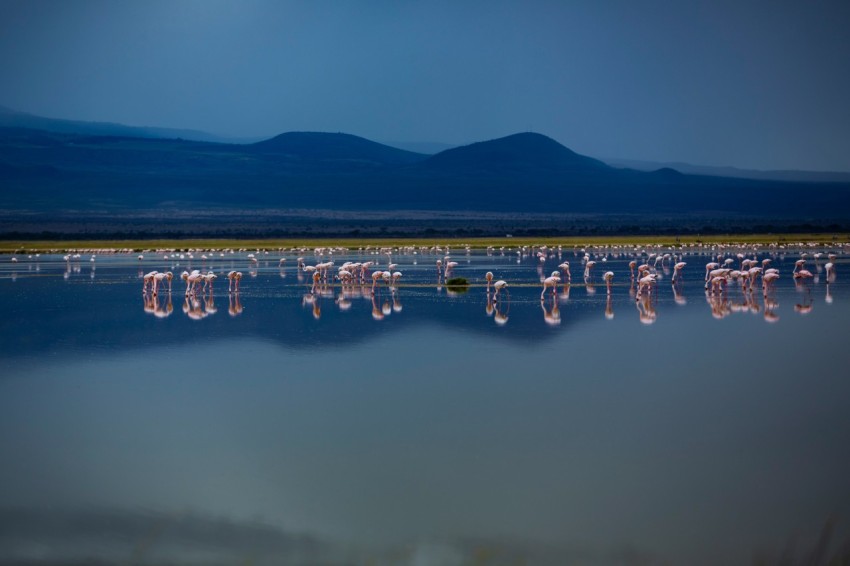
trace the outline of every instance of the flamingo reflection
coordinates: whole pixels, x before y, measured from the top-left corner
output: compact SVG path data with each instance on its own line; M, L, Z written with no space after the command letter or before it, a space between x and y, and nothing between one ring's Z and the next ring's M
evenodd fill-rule
M546 324L554 326L559 325L561 321L558 300L553 293L551 300L551 305L548 305L549 301L548 298L541 297L540 304Z
M614 318L614 314L612 302L612 295L608 294L607 296L605 312L605 319L610 320Z

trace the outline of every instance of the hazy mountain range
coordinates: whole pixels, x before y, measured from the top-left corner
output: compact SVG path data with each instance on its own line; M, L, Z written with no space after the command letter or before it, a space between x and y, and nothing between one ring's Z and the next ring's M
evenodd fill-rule
M850 182L822 176L823 182L789 177L787 181L684 173L668 167L648 171L619 167L576 153L542 134L522 133L429 154L413 152L343 133L291 132L253 143L225 143L201 140L201 132L55 120L3 110L0 116L0 207L7 210L55 211L72 209L130 211L203 208L244 209L318 208L350 211L410 209L417 210L478 211L664 216L700 213L708 218L725 214L742 214L768 218L850 218Z

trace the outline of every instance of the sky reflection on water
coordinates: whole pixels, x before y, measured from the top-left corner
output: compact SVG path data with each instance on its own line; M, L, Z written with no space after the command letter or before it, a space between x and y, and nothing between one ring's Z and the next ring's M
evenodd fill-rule
M297 276L292 256L282 274L275 257L260 262L254 276L245 257L208 262L220 275L233 268L245 272L238 304L219 278L214 293L187 303L180 285L153 301L142 296L140 273L187 266L131 256L98 256L94 270L82 257L78 269L55 256L0 266L4 371L0 380L1 524L17 525L13 535L0 535L0 560L58 553L54 558L92 556L127 560L145 539L147 562L187 562L213 549L222 564L252 555L257 563L298 562L467 563L484 553L495 563L622 564L751 564L757 556L778 557L794 538L802 556L831 516L839 519L836 538L846 540L850 473L846 329L850 320L850 296L840 256L835 281L795 285L789 276L798 252L774 259L783 276L766 302L759 286L751 298L732 285L724 297L707 297L703 287L704 255L690 256L678 297L665 276L650 302L636 301L628 284L628 257L605 257L616 281L609 299L598 269L593 289L581 283L581 259L570 251L541 263L535 256L461 254L456 273L480 285L487 269L511 284L499 308L508 321L501 325L482 285L453 296L436 287L435 255L397 256L404 276L395 293L382 286L373 302L368 290L308 299L309 278ZM567 257L574 283L541 303L539 279Z

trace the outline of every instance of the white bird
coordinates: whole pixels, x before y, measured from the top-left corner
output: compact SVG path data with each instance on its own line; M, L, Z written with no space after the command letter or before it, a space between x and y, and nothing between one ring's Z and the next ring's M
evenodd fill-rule
M541 292L541 299L543 299L545 294L546 290L551 287L552 288L553 296L557 291L557 285L561 281L560 277L560 273L557 271L553 271L551 275L543 281L543 288Z

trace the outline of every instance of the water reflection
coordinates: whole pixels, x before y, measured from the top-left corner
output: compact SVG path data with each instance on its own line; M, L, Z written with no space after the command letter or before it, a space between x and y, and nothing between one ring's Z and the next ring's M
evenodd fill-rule
M90 259L50 254L0 263L4 374L0 380L0 430L16 432L1 436L0 561L16 562L2 552L37 546L65 559L120 524L125 541L155 530L145 564L208 562L191 540L213 544L203 529L219 532L218 562L445 564L461 563L623 564L747 564L753 556L777 556L795 530L816 531L830 512L850 513L848 384L835 368L850 364L841 341L849 320L844 248L826 265L827 256L807 258L818 278L792 278L792 269L808 248L521 247L472 251L450 249L285 250L273 256L254 250L96 254L96 281ZM65 502L70 524L94 525L92 505L118 509L82 543L49 526L59 510L33 519L31 509L50 509ZM132 554L109 538L101 550L79 558L118 562ZM169 293L166 277L145 279L148 273L193 273L193 283ZM467 293L439 292L452 259L451 274L473 282ZM569 265L597 264L577 286L570 286ZM150 375L151 351L168 371ZM818 349L835 353L802 359L798 352ZM703 280L703 264L726 270ZM247 371L235 351L250 352L251 371ZM228 296L215 296L228 273ZM229 316L214 316L226 299ZM261 544L272 550L238 554ZM138 311L139 282L143 288L143 312ZM169 316L178 302L186 316ZM235 279L239 269L256 276ZM240 547L239 537L258 537Z
M613 319L614 317L613 303L613 299L610 293L607 296L605 312L605 318L609 320Z
M228 312L231 317L234 317L242 314L243 308L240 298L240 294L237 292L230 292L229 295Z
M792 264L791 280L799 298L794 301L794 312L805 315L813 310L812 286L824 285L824 305L834 304L832 285L837 281L836 265L841 256L835 252L812 254L777 245L765 251L757 246L743 251L714 245L710 254L681 247L668 250L645 247L594 247L572 248L572 255L584 266L581 310L598 293L593 271L600 263L610 269L601 278L606 287L606 300L596 303L608 319L612 318L623 287L635 301L641 322L650 324L663 315L668 296L678 306L687 307L690 290L684 285L689 264L705 264L705 298L712 318L721 319L738 312L765 313L765 320L776 321L779 299L775 289L780 281L780 268ZM321 304L313 299L333 301L340 313L353 310L357 299L369 298L385 289L389 294L373 301L372 315L376 320L390 312L402 311L399 289L431 284L440 294L448 276L456 274L476 281L482 281L487 287L483 302L486 313L503 323L507 321L506 309L497 308L500 290L505 288L508 281L523 294L534 279L542 284L541 298L551 290L554 299L541 302L545 325L556 326L562 320L558 302L566 306L571 298L569 248L535 246L486 250L480 255L470 249L461 250L463 262L456 261L449 246L362 249L353 255L343 249L316 248L314 264L305 259L308 248L298 249L295 285L309 284L310 297L301 301L309 306L315 320L322 320ZM160 289L171 289L172 271L166 269L144 270L142 266L164 262L170 269L199 257L204 270L182 270L181 279L187 283L183 311L192 319L202 319L218 311L212 293L217 270L226 270L229 291L239 291L242 272L226 268L247 264L252 281L265 281L262 274L275 272L281 284L287 286L286 256L275 258L276 263L260 260L269 255L268 249L246 253L242 250L131 255L146 293L157 294ZM81 262L88 258L90 280L98 273L94 260L110 269L114 256L104 249L90 254L70 253L62 256L62 278L67 281L82 273ZM7 278L17 282L22 275L50 274L56 259L32 254L10 265L27 267L7 270ZM163 301L145 299L145 312L161 314L166 311ZM241 313L240 297L229 297L228 311L235 315ZM455 287L446 291L448 299L469 301ZM615 283L618 272L628 274L628 285L620 287ZM669 296L657 289L661 280L671 281ZM428 263L436 268L436 278L427 277ZM422 255L432 255L433 260L418 267ZM762 300L754 291L761 276ZM404 279L398 266L405 266L411 271ZM343 262L333 277L334 259ZM804 269L813 261L815 274ZM494 283L496 270L504 278ZM507 254L514 251L516 262Z
M558 326L561 322L559 306L559 302L554 292L551 296L541 297L540 303L543 314L544 322L551 326Z
M143 294L143 308L145 313L153 315L158 318L166 318L171 315L173 308L171 293L168 292L159 296L151 293Z
M646 292L642 295L639 294L635 303L637 308L638 316L640 322L647 325L652 324L656 321L657 315L655 305L655 294L653 293Z

